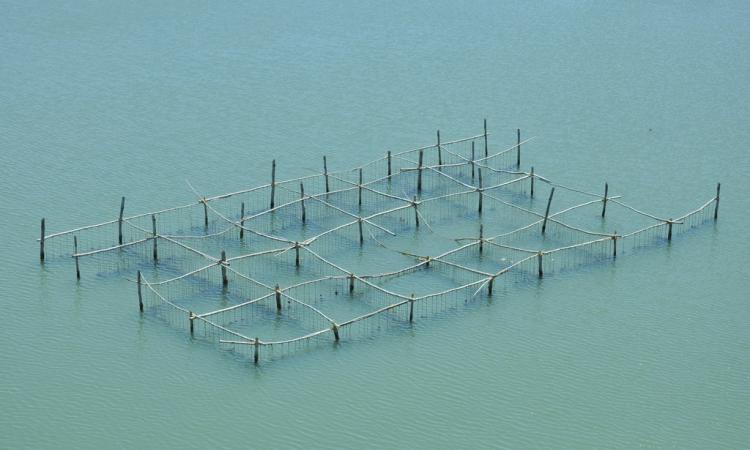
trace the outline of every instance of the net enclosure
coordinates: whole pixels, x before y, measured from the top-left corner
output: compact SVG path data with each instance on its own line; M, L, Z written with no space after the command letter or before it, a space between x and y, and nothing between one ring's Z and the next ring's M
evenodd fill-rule
M640 247L667 243L677 234L718 218L719 193L696 209L676 218L654 215L631 206L604 186L603 192L593 192L555 182L521 164L521 151L527 144L518 129L515 144L502 147L490 144L485 121L483 134L442 143L438 131L436 143L417 149L386 153L380 158L349 170L330 171L324 156L321 173L283 181L276 180L276 162L271 163L271 183L207 198L191 187L196 199L189 204L137 215L125 215L125 197L114 220L46 235L44 218L39 242L42 261L73 260L77 274L117 274L132 279L140 313L157 317L170 325L257 363L325 345L371 337L384 330L408 329L413 322L508 293L516 284L618 257Z

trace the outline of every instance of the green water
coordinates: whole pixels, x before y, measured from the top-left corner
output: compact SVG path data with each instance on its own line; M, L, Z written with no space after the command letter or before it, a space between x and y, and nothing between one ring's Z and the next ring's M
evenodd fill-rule
M0 192L3 198L0 285L0 448L216 448L649 447L740 448L750 441L750 320L747 229L750 78L750 6L745 2L497 2L319 3L179 2L45 2L0 0ZM650 211L678 216L713 196L716 181L722 181L721 220L672 241L583 271L551 277L478 306L416 323L412 331L315 351L255 367L138 311L132 284L111 278L75 282L73 265L39 266L36 238L42 215L53 232L114 217L123 194L132 213L193 201L186 179L205 193L221 193L267 182L270 158L277 158L282 179L311 173L324 153L336 169L379 157L385 149L407 149L431 143L438 127L446 140L478 133L486 116L496 145L513 145L517 126L536 139L524 149L524 162L550 178L598 191L607 179L613 192Z

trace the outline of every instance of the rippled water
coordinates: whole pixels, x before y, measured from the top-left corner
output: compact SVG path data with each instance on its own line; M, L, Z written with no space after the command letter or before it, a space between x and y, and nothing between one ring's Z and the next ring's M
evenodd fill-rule
M0 327L0 448L204 447L614 447L663 446L707 448L746 446L750 435L750 345L746 235L748 148L750 10L745 3L549 2L529 4L414 2L403 4L144 2L1 2L0 22L0 189L3 196L0 299L5 316ZM325 153L334 169L375 158L387 149L406 149L431 143L437 127L447 139L478 133L486 116L496 144L514 144L516 126L535 139L524 151L524 163L554 179L598 191L607 179L613 192L650 211L678 216L713 196L716 181L722 181L721 220L672 241L587 270L555 276L465 310L416 323L413 330L315 351L256 367L139 313L132 285L113 277L75 283L74 265L39 266L36 239L42 215L53 232L114 217L124 194L133 213L192 201L186 179L203 192L218 193L267 182L270 159L276 157L283 178L310 174Z

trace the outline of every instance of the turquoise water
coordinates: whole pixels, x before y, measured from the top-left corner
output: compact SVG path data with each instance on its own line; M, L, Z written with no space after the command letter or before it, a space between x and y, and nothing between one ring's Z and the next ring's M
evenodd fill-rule
M746 3L550 2L527 4L424 2L381 4L266 4L190 2L0 2L0 190L4 199L0 296L5 317L0 328L0 448L237 447L661 447L746 448L750 434L750 346L746 226L750 80L750 8ZM124 194L133 213L193 201L185 180L211 195L267 182L270 159L277 158L282 178L310 174L324 153L336 169L379 157L385 149L406 149L432 143L438 127L446 140L480 132L486 116L497 145L513 145L517 126L535 140L524 149L524 162L550 178L598 191L606 179L614 193L652 212L680 215L713 196L716 181L723 184L720 221L676 238L671 246L657 246L584 271L551 277L465 311L415 323L414 331L320 350L255 367L148 316L140 317L132 284L112 279L75 281L73 265L39 266L37 243L39 218L46 216L50 232L113 218Z

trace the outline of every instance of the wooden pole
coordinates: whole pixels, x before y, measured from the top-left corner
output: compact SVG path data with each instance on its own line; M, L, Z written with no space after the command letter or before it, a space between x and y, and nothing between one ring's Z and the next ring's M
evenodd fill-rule
M672 237L672 228L673 224L672 219L671 217L668 222L668 241L671 241Z
M77 236L74 235L73 239L74 247L75 262L76 268L76 277L79 281L80 280L79 259L77 255L78 253Z
M542 228L542 232L543 236L545 234L547 222L550 210L551 203L555 190L554 186L551 190L547 205L543 223Z
M718 219L719 204L720 198L720 191L721 183L717 183L716 198L714 216L714 220Z
M258 365L259 359L259 353L260 341L258 337L255 337L254 348L254 363Z
M228 282L226 266L226 254L225 250L222 250L221 255L221 259L220 263L221 263L222 284L225 288L228 284Z
M351 273L349 277L349 291L351 294L354 290L354 281L355 277L353 273Z
M414 302L414 295L412 292L411 296L411 300L409 302L409 322L413 322Z
M476 142L472 141L471 146L471 174L472 184L473 184L475 177L475 162L474 164L475 158L475 143Z
M300 247L299 242L295 242L295 266L298 267L300 266L300 250L299 252Z
M422 176L423 154L423 150L419 150L419 154L418 173L417 190L418 194L421 193L422 189Z
M520 128L518 128L517 131L517 168L520 168L521 154L521 139Z
M245 208L245 204L243 201L241 204L240 226L240 239L244 239L244 226Z
M483 253L483 224L480 224L479 233L479 252L480 254Z
M207 201L204 197L201 202L202 202L204 211L204 228L207 229L208 229L208 210Z
M359 171L359 204L358 202L360 209L362 206L362 169L360 166Z
M142 297L142 277L141 272L142 271L138 270L137 275L137 288L138 292L139 308L140 312L144 312L144 307Z
M535 177L534 172L534 168L532 165L530 173L530 186L531 184L530 193L530 194L533 199L534 195Z
M415 220L416 228L419 228L420 224L418 211L417 206L417 200L416 196L413 196L413 203L415 214Z
M537 257L538 255L538 277L542 279L544 274L543 269L543 252L539 251Z
M305 196L304 191L304 187L303 183L300 183L300 187L301 207L301 212L302 216L301 219L303 224L307 223L306 222L306 217L305 200L304 202Z
M441 131L437 130L437 140L438 160L438 165L442 165L442 152L441 145L440 132Z
M118 241L119 245L123 245L123 219L125 202L125 198L124 195L121 199L121 202L118 223Z
M44 247L45 241L45 218L41 218L41 228L40 249L40 260L44 262L45 256L45 245Z
M359 218L358 222L359 234L359 238L360 246L362 246L364 241L363 236L363 219L361 218Z
M158 252L157 235L156 218L154 214L151 215L152 220L153 248L153 258L155 261L158 260Z
M332 330L334 334L335 341L338 342L340 338L339 335L339 331L338 327L334 322L332 325Z
M603 200L603 206L602 210L601 217L605 217L606 209L608 198L608 184L609 183L605 182L605 190Z
M488 141L487 124L487 120L485 117L484 122L484 155L486 159L488 156Z
M615 229L613 236L612 235L613 243L613 258L616 258L617 256L617 232Z
M479 184L477 191L479 193L478 208L478 214L480 215L482 214L483 200L483 189L482 172L481 167L477 169L478 175L478 186Z
M281 292L280 288L278 284L276 284L275 289L275 298L276 302L277 312L280 312L282 308L281 299Z
M195 316L193 312L191 311L189 311L189 326L191 337L194 333L194 320Z
M329 179L327 167L327 160L326 156L323 156L324 173L325 183L325 189L326 193L329 193Z
M387 154L387 174L389 178L389 182L392 174L391 159L391 151L388 151Z
M488 284L488 296L492 296L493 288L493 286L495 278L496 277L492 276Z
M276 175L276 163L275 158L272 162L272 171L271 190L270 209L273 209L275 205L275 187L276 181L275 183Z

